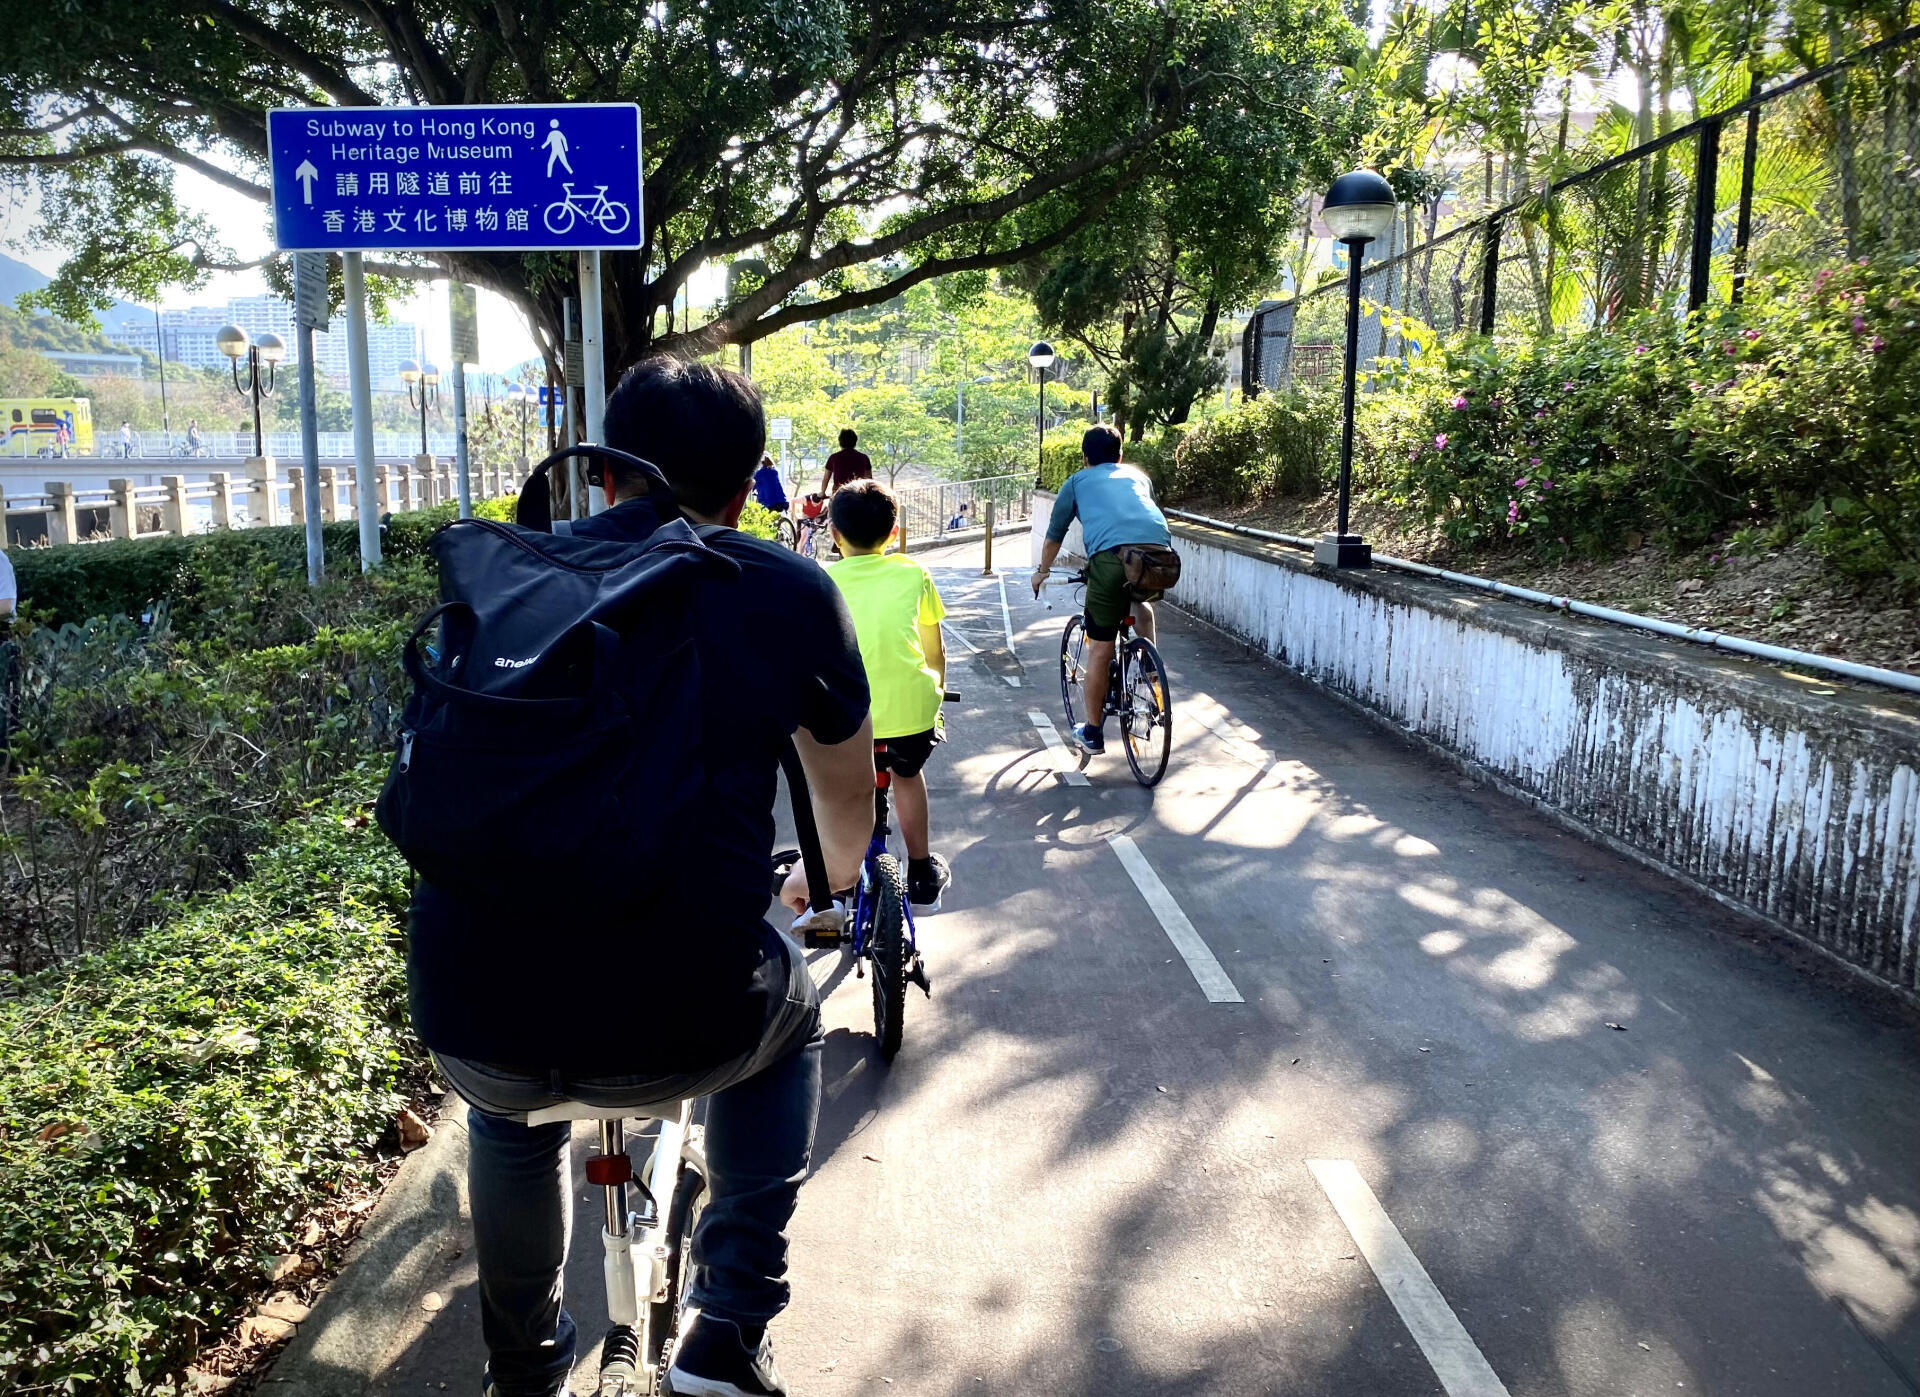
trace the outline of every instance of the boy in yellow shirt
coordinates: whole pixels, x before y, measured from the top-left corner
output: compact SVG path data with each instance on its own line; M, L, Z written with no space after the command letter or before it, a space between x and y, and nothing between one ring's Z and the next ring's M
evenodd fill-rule
M874 737L886 750L876 752L876 766L892 772L891 787L908 856L908 897L914 907L935 912L951 876L946 859L930 850L930 803L922 768L937 742L943 741L941 707L944 698L946 658L940 625L946 611L928 569L903 554L884 554L897 522L897 502L878 481L862 478L842 486L834 493L828 509L830 529L843 558L826 566L829 576L841 591L854 625L869 684Z

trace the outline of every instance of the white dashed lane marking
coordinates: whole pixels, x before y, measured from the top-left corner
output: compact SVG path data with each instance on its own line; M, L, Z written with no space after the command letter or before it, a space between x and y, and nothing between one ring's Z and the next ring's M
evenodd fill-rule
M1349 1160L1307 1160L1307 1166L1321 1186L1449 1397L1510 1397L1505 1388L1355 1166Z
M1033 726L1040 732L1043 742L1056 759L1056 771L1068 785L1085 787L1091 783L1080 769L1074 756L1047 715L1038 711L1029 711L1028 717Z
M1209 1001L1215 1003L1243 1003L1244 999L1185 913L1132 840L1124 834L1107 835L1108 842Z

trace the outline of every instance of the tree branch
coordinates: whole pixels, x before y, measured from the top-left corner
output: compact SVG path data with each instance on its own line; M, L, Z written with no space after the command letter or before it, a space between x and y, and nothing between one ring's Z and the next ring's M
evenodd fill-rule
M307 77L337 104L347 106L379 105L379 99L354 83L342 68L310 52L283 33L265 24L227 0L201 0L204 5L241 39Z

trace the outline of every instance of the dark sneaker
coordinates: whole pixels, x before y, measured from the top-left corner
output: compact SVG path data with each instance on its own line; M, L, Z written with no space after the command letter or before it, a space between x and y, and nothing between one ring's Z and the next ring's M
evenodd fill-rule
M786 1397L788 1390L774 1368L770 1339L762 1329L752 1350L748 1347L738 1323L695 1311L688 1314L670 1366L669 1385L674 1397Z
M1091 754L1103 754L1105 749L1104 733L1101 727L1089 723L1080 725L1074 729L1073 735L1076 742Z
M938 912L944 892L951 882L950 868L946 859L938 853L931 853L926 860L909 859L908 874L908 898L915 909L927 913Z

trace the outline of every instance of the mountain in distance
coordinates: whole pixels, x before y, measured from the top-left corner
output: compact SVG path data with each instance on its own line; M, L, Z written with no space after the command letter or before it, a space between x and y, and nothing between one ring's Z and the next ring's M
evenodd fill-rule
M21 294L42 289L51 279L27 264L4 254L0 254L0 303L12 308ZM95 312L102 326L109 333L127 320L141 317L152 318L152 309L132 302L116 300L108 307Z

